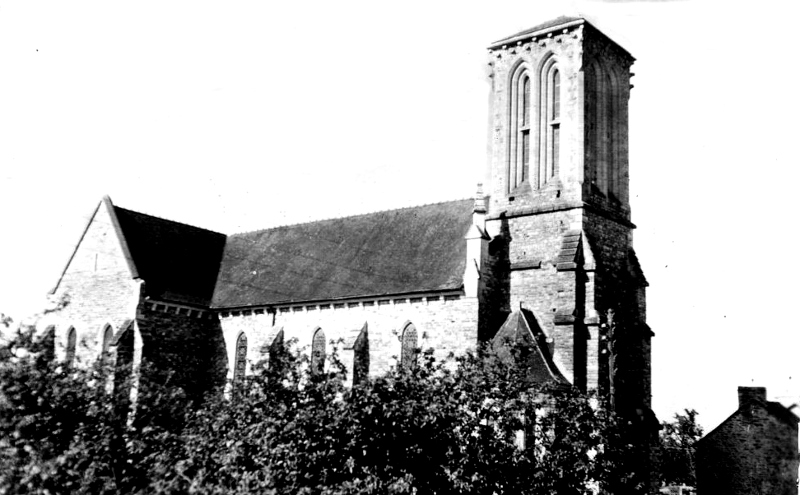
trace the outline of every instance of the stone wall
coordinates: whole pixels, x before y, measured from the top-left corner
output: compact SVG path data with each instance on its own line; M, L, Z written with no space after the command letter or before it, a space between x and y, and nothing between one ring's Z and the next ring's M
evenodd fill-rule
M698 495L729 494L797 495L798 457L798 429L796 420L792 420L793 415L779 404L766 402L766 389L760 388L740 387L740 408L730 417L697 444L697 471ZM742 397L749 390L756 390L761 397Z
M160 380L168 380L172 383L183 388L190 397L199 398L204 394L224 385L228 367L228 363L225 345L219 320L213 313L148 301L143 301L137 309L136 327L142 339L142 359L145 364L154 366Z
M132 320L135 316L141 290L140 281L133 279L106 205L101 203L90 222L59 283L54 296L65 301L66 305L60 311L46 315L36 326L43 330L51 326L55 326L56 359L64 359L69 327L75 327L77 339L76 359L85 362L93 361L100 356L104 329L109 324L116 335L126 320Z
M344 341L337 350L352 377L353 351L345 349L347 343L355 338L366 323L368 327L369 376L379 376L397 365L401 350L400 337L405 326L410 322L416 327L419 338L418 345L423 351L432 348L437 359L447 359L450 353L458 355L475 348L478 341L478 299L453 294L418 297L399 297L360 301L306 305L265 310L251 310L220 312L220 322L227 351L228 378L232 378L232 364L235 360L235 345L240 334L244 332L248 340L247 357L249 370L255 362L268 358L268 348L281 328L285 342L295 341L297 348L310 353L311 340L316 329L321 327L328 343L326 354L331 354L330 342Z

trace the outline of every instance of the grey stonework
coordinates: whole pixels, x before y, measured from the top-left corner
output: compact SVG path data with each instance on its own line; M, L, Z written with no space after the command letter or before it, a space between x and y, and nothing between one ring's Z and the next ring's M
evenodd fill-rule
M338 351L346 366L377 377L399 363L402 329L411 322L417 329L420 346L441 359L460 354L492 340L505 321L522 310L538 333L530 341L567 381L583 389L609 390L615 368L638 376L637 385L625 388L626 401L633 409L650 410L650 331L645 323L644 278L633 251L628 188L628 97L632 56L581 18L561 18L492 45L489 49L491 103L487 196L480 192L474 203L458 201L228 236L121 209L106 198L100 203L55 291L69 297L69 304L40 325L54 325L62 359L67 328L74 327L79 334L79 358L88 361L99 356L104 328L133 333L134 361L148 360L176 372L185 388L201 393L232 377L239 335L246 334L248 367L267 356L279 338L309 348L314 331L321 327L329 341L340 342ZM549 151L539 146L529 153L527 168L509 186L511 127L512 72L527 66L532 94L540 90L543 63L558 74L559 122L544 122L534 96L528 99L539 134L557 129L557 160L549 161L553 177L531 180ZM615 347L629 353L616 356L618 368L611 366L605 326L607 312L614 311L627 344ZM203 247L202 255L192 259L194 246ZM170 254L169 263L159 258L161 250ZM199 277L197 283L186 284L188 275ZM271 252L282 261L271 265ZM191 247L180 244L191 236Z

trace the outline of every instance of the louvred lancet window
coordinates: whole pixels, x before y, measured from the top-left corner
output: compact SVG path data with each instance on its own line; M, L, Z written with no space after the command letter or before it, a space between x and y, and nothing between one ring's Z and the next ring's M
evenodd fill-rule
M233 380L235 384L240 384L245 374L247 349L247 340L246 336L243 332L237 340L234 373Z

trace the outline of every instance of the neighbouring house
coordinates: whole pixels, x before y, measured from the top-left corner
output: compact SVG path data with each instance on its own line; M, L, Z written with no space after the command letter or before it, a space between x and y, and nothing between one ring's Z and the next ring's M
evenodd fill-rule
M696 455L697 495L714 495L718 494L735 495L798 495L798 423L800 419L790 410L777 402L768 401L765 387L738 387L739 408L728 418L698 441Z

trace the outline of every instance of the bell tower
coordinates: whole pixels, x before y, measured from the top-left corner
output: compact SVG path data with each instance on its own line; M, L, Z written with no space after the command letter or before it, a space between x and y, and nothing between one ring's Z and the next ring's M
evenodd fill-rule
M562 375L572 384L585 389L596 389L631 402L632 407L650 408L650 331L645 322L645 280L633 251L629 201L628 116L632 55L581 17L561 17L496 42L488 48L490 85L490 140L487 175L489 180L486 222L493 271L488 284L489 300L495 301L500 313L487 320L502 322L505 316L520 311L532 316L543 333L542 340Z

